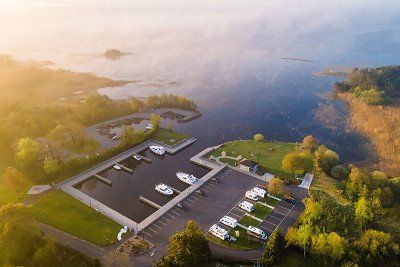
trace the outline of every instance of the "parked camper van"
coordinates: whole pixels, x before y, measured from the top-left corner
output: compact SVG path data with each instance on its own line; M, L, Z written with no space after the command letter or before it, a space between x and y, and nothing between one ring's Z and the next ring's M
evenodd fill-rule
M224 229L215 224L210 228L210 233L219 238L223 240L225 240L229 238L228 232Z
M251 191L255 193L256 195L260 197L265 198L266 194L267 196L267 191L261 188L257 187L256 187L251 190Z
M258 201L259 197L258 196L255 192L251 191L247 191L245 194L245 197L249 199L254 201Z
M266 233L260 229L256 227L250 225L247 230L247 232L249 235L262 240L267 240L268 237Z
M235 228L237 225L237 220L229 216L225 216L219 220L223 224L232 228Z
M242 209L248 212L252 212L254 209L254 205L251 203L247 201L244 201L240 203L239 206Z

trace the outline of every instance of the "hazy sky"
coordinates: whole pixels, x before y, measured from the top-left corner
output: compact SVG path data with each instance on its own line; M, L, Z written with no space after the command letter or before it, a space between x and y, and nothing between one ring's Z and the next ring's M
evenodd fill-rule
M377 64L390 62L390 57L383 53L400 49L400 2L396 0L390 1L363 0L357 1L280 1L130 1L34 0L1 0L0 5L0 53L10 54L22 59L49 60L64 68L98 73L112 78L149 81L154 80L177 81L192 86L206 82L212 84L235 82L235 78L251 73L267 80L271 79L285 66L280 63L280 57L297 57L314 59L319 65L354 64ZM118 61L107 61L101 55L108 48L116 48L133 54Z

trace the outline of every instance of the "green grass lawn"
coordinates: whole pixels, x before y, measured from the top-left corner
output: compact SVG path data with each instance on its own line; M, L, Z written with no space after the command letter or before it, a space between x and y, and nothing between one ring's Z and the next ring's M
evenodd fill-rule
M240 155L250 160L259 161L262 170L283 178L293 178L293 175L286 172L282 170L281 163L286 154L296 151L302 151L302 149L298 148L298 144L294 143L280 142L256 142L252 140L244 140L242 141L233 141L225 143L224 145L212 152L209 156L211 155L217 157L221 157L221 152L225 151L228 156L236 157Z
M260 198L260 201L274 207L279 203L279 200L277 200L273 198L269 197L265 197L267 198Z
M273 210L259 203L255 203L254 206L254 212L253 210L252 215L260 219L263 219Z
M233 166L237 166L236 165L238 161L230 158L223 158L219 159L221 162L226 163L229 165Z
M336 201L340 204L345 205L349 204L349 201L344 198L339 191L336 186L337 181L329 177L324 173L320 171L316 170L315 175L310 188L318 189L322 190L332 197L336 199Z
M190 138L190 136L186 134L182 133L177 133L171 130L169 130L162 128L158 128L158 130L152 135L152 139L156 140L168 145L174 145L186 139ZM175 141L170 141L173 140Z
M115 242L118 233L122 226L75 199L62 191L55 191L47 194L36 201L32 209L33 217L39 221L52 226L80 238L100 246L106 246Z
M256 249L263 245L263 243L255 240L255 239L248 237L246 230L243 229L239 227L236 228L229 231L229 235L234 237L238 240L230 242L229 242L225 240L222 240L216 237L209 233L206 236L209 240L218 244L235 249L251 250ZM236 237L235 232L235 231L239 231L239 237Z
M260 225L262 223L246 215L244 215L238 222L238 223L243 225L247 227L251 225L256 227Z

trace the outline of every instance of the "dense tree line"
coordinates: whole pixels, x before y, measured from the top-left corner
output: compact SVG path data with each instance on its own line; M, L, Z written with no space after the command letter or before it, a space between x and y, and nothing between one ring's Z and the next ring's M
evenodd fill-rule
M22 204L9 204L0 208L0 265L3 266L101 266L99 261L83 255L78 252L65 247L56 243L50 239L42 237L36 224L30 215L30 207Z
M339 155L323 145L319 146L311 137L304 138L303 147L314 148L314 162L316 167L337 181L337 186L342 187L343 195L351 203L347 205L342 205L322 190L310 190L311 198L304 200L306 208L295 227L289 229L286 236L287 245L300 248L303 252L304 256L311 255L319 257L325 263L344 264L350 266L356 264L364 266L399 266L400 252L398 241L390 232L385 232L385 228L381 227L380 220L387 214L386 209L394 206L400 197L400 178L392 178L380 171L369 172L353 165L339 165Z
M373 105L378 105L390 103L390 97L400 97L400 66L384 66L386 67L374 68L355 68L344 82L336 82L334 85L334 90L338 92L351 92L367 103Z

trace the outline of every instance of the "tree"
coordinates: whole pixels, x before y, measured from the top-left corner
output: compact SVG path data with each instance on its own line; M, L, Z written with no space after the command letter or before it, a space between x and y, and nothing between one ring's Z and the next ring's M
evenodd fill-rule
M133 128L129 126L125 126L122 133L120 141L122 146L126 147L131 146L134 144L135 144L135 134Z
M49 239L46 239L44 245L36 250L33 256L33 261L35 266L53 266L60 261L59 260L57 253L57 248L56 244L53 240Z
M158 129L161 119L161 117L160 116L155 114L151 114L150 119L151 122L153 126L153 131L156 131Z
M60 168L60 166L57 160L51 156L49 154L45 159L43 163L43 168L45 173L50 174L50 175L56 173Z
M168 262L174 265L181 266L195 266L200 265L206 263L210 259L211 255L211 251L208 242L202 232L199 226L195 221L189 220L185 228L181 231L177 233L170 237L168 246L167 248L168 252L166 258Z
M315 156L317 163L318 167L323 171L328 174L332 171L330 170L339 163L339 157L337 153L329 149L326 146L322 145L320 146L319 146L315 152Z
M268 184L268 192L272 195L279 195L283 193L284 193L284 184L282 180L279 178L275 177L269 181Z
M139 112L140 108L144 107L144 102L138 99L132 99L130 102L131 107L134 112Z
M264 247L264 248L261 260L262 263L267 265L271 265L276 262L279 261L282 256L284 250L285 242L285 241L280 232L279 228L273 232L270 236Z
M308 149L312 150L316 148L318 144L317 142L312 135L310 135L306 136L303 140L302 147Z
M24 261L33 254L38 244L39 237L38 230L29 213L29 207L22 204L12 204L10 203L0 209L0 265L10 264L16 266L23 265Z
M7 167L3 175L3 180L5 184L5 185L12 189L18 194L22 193L25 188L26 188L27 184L25 179L23 176L23 174L16 169L12 167Z
M372 222L374 215L370 204L365 197L361 197L356 204L355 209L355 217L361 229L365 229L366 225L367 227L370 222Z
M27 168L35 166L38 162L39 158L40 148L39 143L27 137L28 138L23 138L18 142L17 147L17 151L16 156L19 164L25 168Z
M253 141L259 142L263 142L265 139L263 135L259 133L257 134L255 134L253 138L255 140Z
M377 266L381 264L385 265L390 266L390 260L395 261L399 254L399 245L393 242L390 234L382 232L377 230L369 229L364 232L356 243L356 247L360 249L363 253L366 260L367 264L374 264Z
M282 161L282 167L285 171L289 173L294 173L297 177L297 175L301 175L308 171L311 171L313 167L313 161L310 155L306 153L290 153L286 155Z
M334 179L339 180L346 180L348 177L350 173L350 169L347 166L343 165L336 165L338 166L334 166L331 171L331 175Z
M302 248L303 250L303 254L304 258L306 256L306 252L309 248L311 243L312 230L311 226L306 224L307 225L304 225L300 226L297 232L295 244L296 244Z
M325 233L321 233L317 235L312 236L312 242L311 249L313 253L318 255L324 259L324 264L325 266L327 261L336 262L340 262L345 254L347 243L346 239L334 232L330 232L329 234Z

